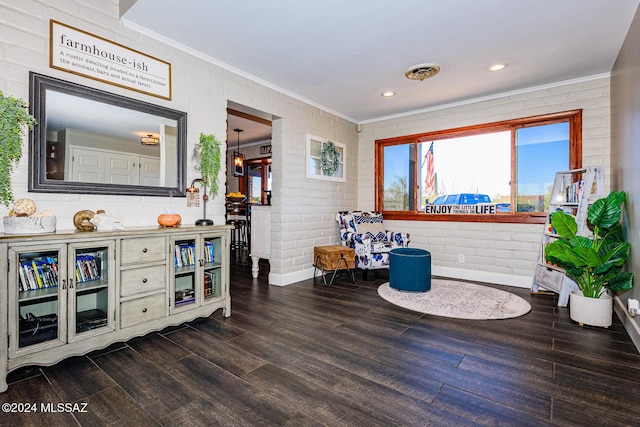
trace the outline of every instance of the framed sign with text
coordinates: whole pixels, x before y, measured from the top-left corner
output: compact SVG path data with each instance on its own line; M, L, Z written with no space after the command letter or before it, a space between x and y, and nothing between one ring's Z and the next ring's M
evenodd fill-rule
M54 20L50 20L50 67L67 72L161 98L171 100L171 64L106 39L67 25Z
M262 155L267 154L271 154L272 152L272 147L269 143L269 145L266 145L260 146L260 154Z

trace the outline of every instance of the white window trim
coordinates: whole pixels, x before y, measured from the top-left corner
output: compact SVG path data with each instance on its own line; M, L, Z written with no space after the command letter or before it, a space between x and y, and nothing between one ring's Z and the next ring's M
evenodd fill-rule
M311 166L314 160L319 160L319 157L311 154L311 145L312 141L319 142L325 144L330 141L329 139L316 136L310 134L306 134L306 154L305 158L306 164L306 178L338 182L346 182L346 172L347 174L346 164L347 154L346 145L338 142L332 141L337 148L342 150L341 161L341 167L338 171L340 175L325 175L321 169L319 174L316 169Z

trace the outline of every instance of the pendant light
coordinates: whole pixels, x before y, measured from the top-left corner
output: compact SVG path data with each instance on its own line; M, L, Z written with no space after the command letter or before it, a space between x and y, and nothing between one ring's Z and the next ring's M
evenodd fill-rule
M233 156L233 175L237 177L244 176L244 156L240 152L240 134L244 130L237 128L233 130L237 133L237 151L234 151Z

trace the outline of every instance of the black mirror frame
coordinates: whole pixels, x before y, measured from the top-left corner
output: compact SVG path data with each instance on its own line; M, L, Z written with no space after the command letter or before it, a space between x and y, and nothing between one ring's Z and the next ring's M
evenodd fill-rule
M187 113L163 107L153 104L40 74L31 71L29 75L30 89L30 95L29 102L31 114L39 121L29 133L30 148L29 153L29 177L28 192L120 195L185 197L186 179L187 119ZM121 107L171 119L176 120L177 124L177 187L163 187L131 185L76 182L46 179L46 128L40 123L46 123L46 93L48 89Z

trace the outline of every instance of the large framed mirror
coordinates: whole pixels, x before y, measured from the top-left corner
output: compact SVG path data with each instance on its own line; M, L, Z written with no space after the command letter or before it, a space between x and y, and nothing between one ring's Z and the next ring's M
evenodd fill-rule
M153 196L185 196L187 128L187 114L182 112L55 78L30 72L30 108L38 123L30 133L29 174L29 192L35 192Z

